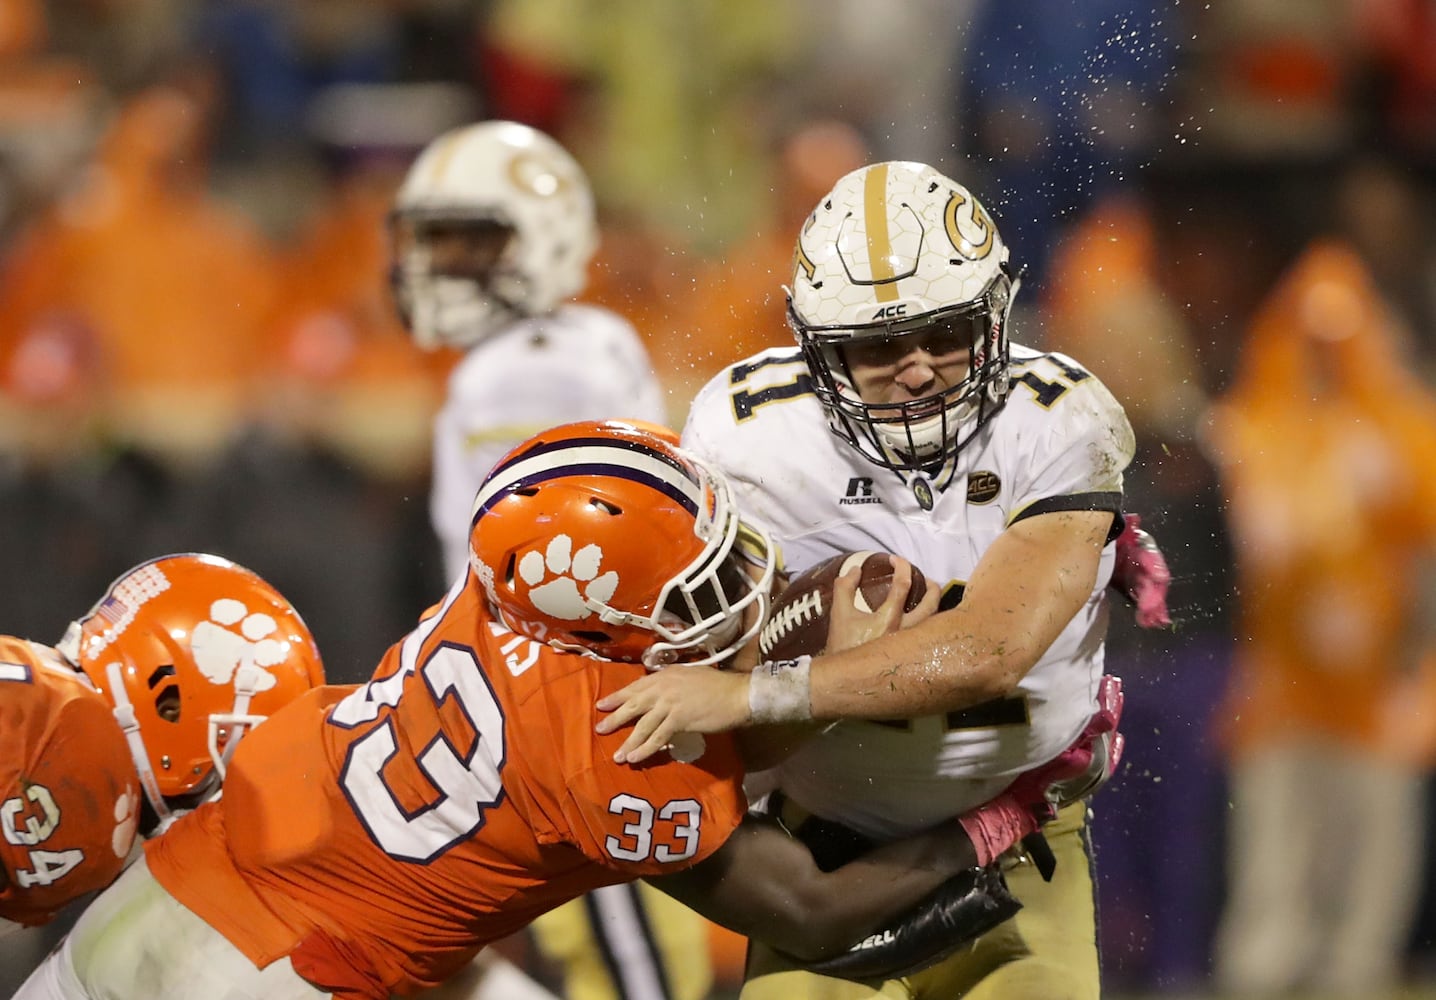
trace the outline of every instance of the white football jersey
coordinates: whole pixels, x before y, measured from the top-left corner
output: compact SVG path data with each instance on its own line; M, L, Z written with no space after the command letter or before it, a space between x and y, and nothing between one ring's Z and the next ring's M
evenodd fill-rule
M471 348L450 376L445 404L436 418L430 510L433 526L442 545L446 575L452 581L468 566L470 509L479 486L494 464L519 443L550 427L580 420L629 417L667 425L666 399L643 343L632 326L617 314L594 306L569 304L545 315L522 320Z
M728 368L707 384L695 400L683 436L684 445L712 461L731 477L743 515L765 524L781 548L786 570L793 575L841 551L868 549L900 554L944 587L944 608L955 602L981 556L1008 525L1029 515L1067 509L1120 511L1123 472L1134 454L1134 436L1123 409L1101 382L1070 358L1012 346L1012 390L1005 406L958 455L956 471L941 492L921 473L898 473L875 466L831 432L798 349L771 349ZM883 840L923 829L992 798L1018 773L1052 759L1073 741L1095 709L1107 620L1106 592L1116 551L1109 542L1091 598L1020 684L1015 696L962 711L901 722L843 722L813 738L772 773L754 779L757 788L777 786L806 810Z

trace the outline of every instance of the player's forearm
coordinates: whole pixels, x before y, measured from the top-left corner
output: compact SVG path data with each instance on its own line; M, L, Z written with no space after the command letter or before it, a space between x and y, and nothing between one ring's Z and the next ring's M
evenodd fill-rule
M820 656L787 677L761 667L750 683L750 709L756 721L784 721L805 716L818 721L845 719L902 719L963 709L1010 694L1046 649L1028 633L1018 636L996 633L961 606L914 627L836 654Z
M966 628L970 616L957 608L918 626L847 651L815 659L811 673L809 699L813 719L821 721L841 719L899 719L957 710L1007 695L1035 663L1041 651L980 628Z
M653 880L653 884L717 923L807 961L828 957L847 948L959 872L976 865L976 855L964 832L954 823L880 848L832 872L823 873L816 867L806 847L771 824L746 821L719 854L687 872Z
M813 872L813 880L806 888L810 894L787 942L768 942L805 962L835 955L876 930L956 874L977 864L976 853L962 830L954 823L947 823L935 830L883 846L829 874Z
M814 869L782 917L783 941L774 936L770 920L761 921L757 937L801 961L816 961L844 951L923 898L952 876L976 864L976 856L960 829L946 829L943 852L934 852L926 834L915 843L903 842L867 855L824 875Z
M759 667L752 682L759 690L766 685L780 695L774 717L765 718L765 699L761 690L750 691L750 707L758 721L784 721L805 716L822 721L838 719L897 719L959 710L1010 694L1086 603L1095 589L1108 514L1045 514L1006 531L976 570L959 605L911 627L834 654L813 658L807 677L781 688ZM796 688L807 683L807 703Z

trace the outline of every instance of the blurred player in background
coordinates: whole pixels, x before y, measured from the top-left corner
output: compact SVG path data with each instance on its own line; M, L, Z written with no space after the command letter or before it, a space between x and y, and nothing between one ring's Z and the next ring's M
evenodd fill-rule
M525 439L546 428L578 420L625 417L666 424L664 395L638 333L617 313L570 301L582 291L599 238L593 197L578 162L548 136L521 124L492 120L442 134L419 154L397 194L392 215L392 279L397 305L414 340L424 349L453 348L466 352L450 377L447 399L435 425L431 519L444 548L446 578L452 583L468 564L468 528L473 496L494 463Z
M1134 437L1122 408L1095 376L1069 357L1010 344L1008 322L1018 281L994 222L970 191L925 164L885 161L851 172L818 203L797 236L789 315L801 347L765 351L718 374L696 398L682 440L731 478L742 510L770 530L794 572L846 550L876 548L906 557L945 585L941 610L925 622L812 665L804 660L761 666L750 675L681 668L656 674L598 704L615 711L599 728L606 733L645 711L620 753L637 761L679 732L703 732L756 723L844 720L819 731L776 769L753 780L775 790L769 807L816 850L835 862L1008 793L1026 771L1059 757L1079 734L1115 727L1121 687L1102 675L1107 589L1117 561L1124 470L1133 455ZM965 951L909 979L882 986L817 977L760 944L750 949L744 1000L871 997L1092 998L1100 995L1093 881L1086 841L1086 789L1076 793L1044 828L1051 855L1014 848L1012 836L992 841L1023 911ZM1166 610L1147 594L1155 624Z
M651 669L673 662L723 663L747 643L763 621L775 555L766 536L740 521L725 480L660 436L622 422L589 423L556 428L525 444L498 467L475 498L471 568L406 638L390 648L370 684L313 689L245 738L229 765L224 794L180 818L83 916L63 946L19 991L19 998L308 998L326 995L380 1000L443 984L487 944L520 929L542 912L599 885L646 876L727 925L811 960L843 948L975 863L976 852L957 823L944 823L831 874L820 874L807 850L777 826L748 816L737 743L729 736L690 740L643 770L614 762L620 737L595 737L593 700ZM828 642L839 649L873 625L834 617ZM892 619L902 599L895 597L876 612Z
M452 583L468 566L470 513L475 492L495 462L516 445L544 428L581 419L625 417L666 424L664 396L638 333L616 312L569 301L583 291L599 235L591 187L580 165L549 136L517 122L489 121L458 128L437 137L416 159L397 194L392 217L392 279L397 305L415 341L425 349L453 348L466 352L450 377L446 401L435 422L431 521L442 547L446 579ZM712 977L705 924L674 901L644 886L626 884L602 889L541 919L533 927L540 949L563 966L567 992L576 1000L698 1000L709 992Z
M180 553L145 562L120 576L88 614L71 624L57 649L13 637L0 637L0 855L0 918L29 926L44 924L68 903L111 882L128 861L137 835L152 836L220 788L226 763L244 735L280 707L323 681L323 667L311 635L294 608L259 576L221 557Z

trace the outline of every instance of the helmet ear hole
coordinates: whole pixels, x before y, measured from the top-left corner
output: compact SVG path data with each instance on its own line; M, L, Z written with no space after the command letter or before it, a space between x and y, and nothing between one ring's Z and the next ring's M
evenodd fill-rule
M613 636L606 632L594 630L573 630L571 634L587 643L592 643L596 645L604 645L613 642Z
M181 698L179 689L176 684L169 684L160 691L154 700L158 716L168 722L174 723L179 721L181 716Z
M174 664L163 664L155 669L147 679L147 685L154 694L154 703L158 716L168 722L178 722L181 711L181 699L179 689L176 682L177 672Z
M508 590L513 590L514 584L514 577L517 558L516 553L510 553L507 559L504 567L503 578L504 584Z

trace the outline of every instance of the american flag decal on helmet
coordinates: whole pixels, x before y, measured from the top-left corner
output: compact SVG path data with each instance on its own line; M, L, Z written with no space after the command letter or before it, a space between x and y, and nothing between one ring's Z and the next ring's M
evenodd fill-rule
M92 655L97 654L123 633L135 619L142 605L170 588L170 581L157 565L145 565L132 572L111 589L92 610L91 614L108 624L104 631L88 640Z

